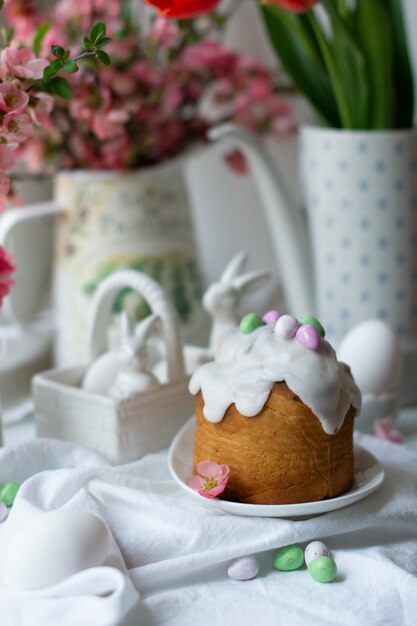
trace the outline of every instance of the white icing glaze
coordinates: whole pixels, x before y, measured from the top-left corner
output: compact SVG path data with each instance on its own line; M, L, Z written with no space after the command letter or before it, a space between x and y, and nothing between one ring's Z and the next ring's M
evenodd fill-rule
M361 401L360 392L345 364L337 361L334 350L328 342L323 339L319 351L307 350L294 339L280 339L274 332L274 325L265 325L248 334L242 334L238 328L233 328L227 331L221 336L216 349L215 362L205 364L198 369L191 378L189 387L191 394L197 394L201 389L204 400L204 415L210 422L220 422L229 406L234 403L238 411L245 416L253 416L261 411L275 382L285 381L288 387L306 404L319 419L325 432L332 435L339 430L351 404L359 413Z

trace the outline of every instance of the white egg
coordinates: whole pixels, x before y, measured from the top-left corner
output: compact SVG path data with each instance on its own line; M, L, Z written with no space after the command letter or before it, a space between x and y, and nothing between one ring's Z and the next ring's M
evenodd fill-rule
M6 584L11 588L22 591L34 591L52 586L79 572L92 567L103 565L109 553L110 547L110 536L108 528L100 518L86 511L71 509L61 509L42 514L18 533L11 542L6 554L3 565L3 577Z
M107 395L108 390L115 380L120 370L121 365L119 358L119 352L115 350L105 353L92 362L88 368L82 382L82 387L84 390L102 395Z
M378 395L395 389L398 383L401 369L401 351L398 339L393 330L387 323L376 319L371 319L357 325L348 332L338 347L337 354L338 360L345 362L350 366L353 376L362 393Z

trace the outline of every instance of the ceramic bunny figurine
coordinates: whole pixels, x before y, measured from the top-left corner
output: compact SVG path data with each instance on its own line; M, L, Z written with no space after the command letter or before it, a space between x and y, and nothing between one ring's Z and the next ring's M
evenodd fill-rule
M222 332L238 323L238 309L242 296L246 294L257 290L267 282L270 278L270 273L263 270L259 270L243 273L248 261L248 253L241 251L234 256L228 264L222 274L218 282L212 283L203 296L203 306L212 318L212 326L209 345L210 351L213 351L218 339Z
M132 319L125 312L123 324L123 339L119 353L120 370L109 390L108 395L116 399L124 399L137 393L157 388L160 384L157 378L152 373L148 371L149 363L149 354L147 342L147 338L159 319L159 315L153 314L144 319L135 329Z
M209 346L205 348L193 345L184 345L184 355L187 373L191 374L201 365L212 360L214 356L214 349L218 338L225 330L238 324L239 320L238 311L242 296L259 288L271 278L269 272L260 270L243 273L249 256L246 252L239 252L229 262L218 281L210 285L203 297L203 306L212 318L212 326ZM160 381L164 382L167 378L165 362L162 353L159 362L153 367L153 371Z

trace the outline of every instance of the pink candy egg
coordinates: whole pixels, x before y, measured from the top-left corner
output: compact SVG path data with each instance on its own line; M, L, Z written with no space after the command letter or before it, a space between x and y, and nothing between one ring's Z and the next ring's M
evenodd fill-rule
M262 320L266 325L269 324L275 324L277 321L281 316L281 315L280 311L276 310L271 310L269 311L263 315Z
M282 315L277 321L275 325L274 331L279 338L284 339L290 339L296 335L299 325L296 319L289 315Z
M309 324L304 324L297 329L296 335L296 339L301 345L310 350L318 350L321 344L321 337L319 331L313 325Z

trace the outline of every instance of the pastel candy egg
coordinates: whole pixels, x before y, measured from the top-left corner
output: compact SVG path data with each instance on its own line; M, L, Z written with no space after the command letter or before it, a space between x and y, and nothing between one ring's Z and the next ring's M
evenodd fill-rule
M312 560L321 556L330 556L330 551L324 543L320 541L314 541L307 545L304 555L306 565L308 566Z
M317 582L326 583L330 582L334 580L337 574L337 569L336 564L332 558L328 556L320 556L312 560L308 566L308 570L313 579L317 581Z
M277 321L275 325L274 331L279 338L285 339L289 339L295 336L299 327L297 320L293 317L289 315L282 315Z
M302 345L306 348L310 350L318 350L320 346L321 342L321 337L319 331L315 327L310 324L306 324L298 328L296 335L296 340Z
M249 313L243 317L240 323L240 331L244 334L248 334L252 332L257 328L263 325L262 319L258 315L253 313Z
M319 321L315 317L306 315L307 316L304 316L298 320L300 325L310 324L311 325L315 327L323 338L325 337L325 331L323 327Z
M265 324L275 324L280 317L281 317L281 313L277 310L271 310L269 311L263 315L262 320Z
M0 522L2 522L6 519L8 515L8 511L7 507L4 503L0 501Z
M304 553L301 547L294 544L279 549L274 558L274 565L275 569L282 571L292 571L300 568L304 561Z
M235 580L241 581L250 580L256 577L259 571L259 566L257 561L255 557L251 556L236 558L229 566L227 572L229 577Z
M4 503L8 507L12 506L16 496L19 489L19 484L12 482L6 482L0 490L0 501Z

